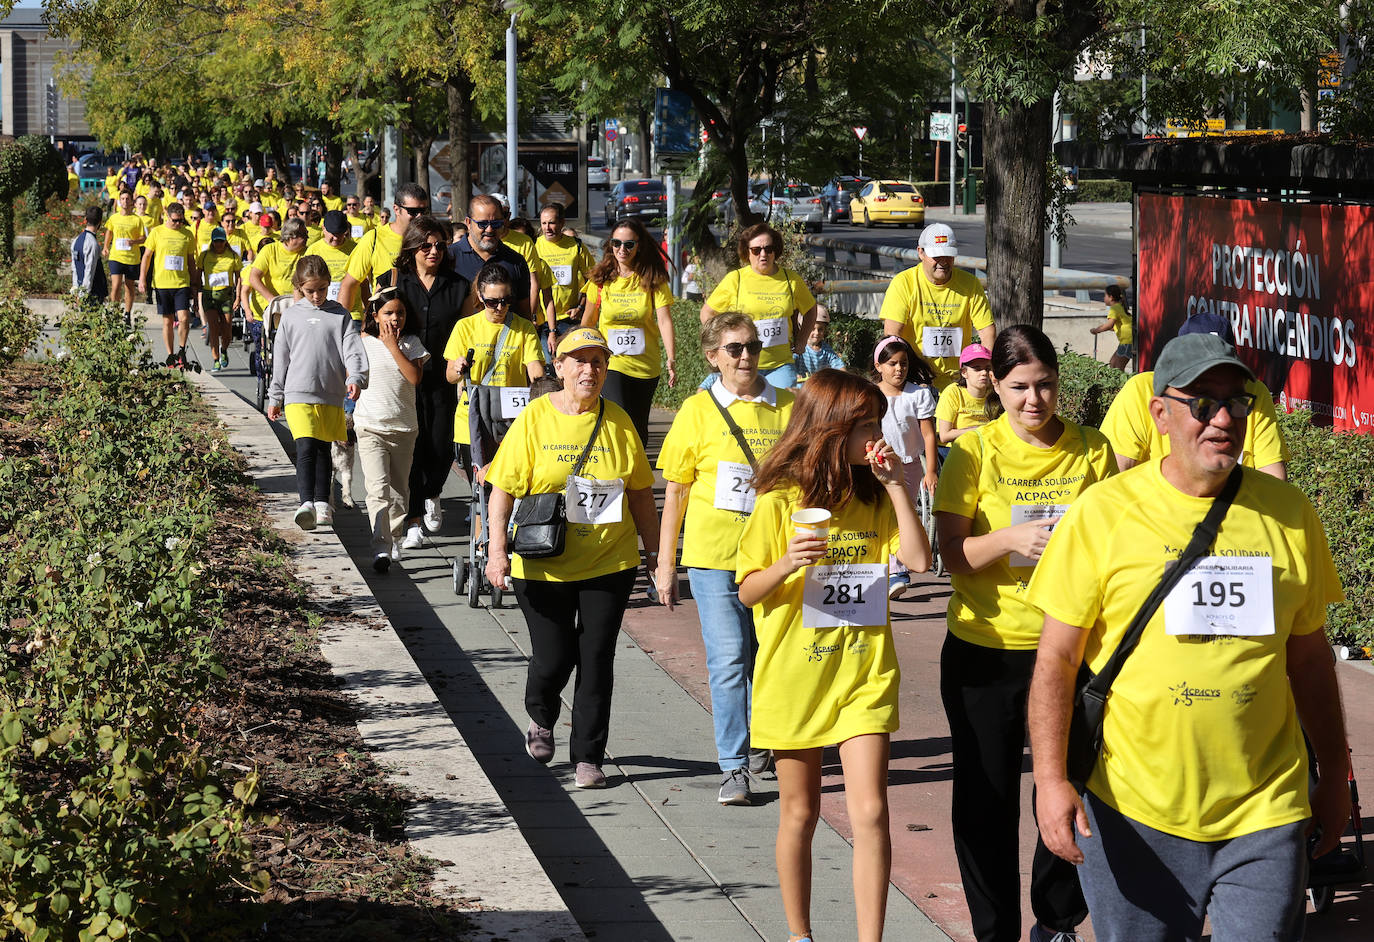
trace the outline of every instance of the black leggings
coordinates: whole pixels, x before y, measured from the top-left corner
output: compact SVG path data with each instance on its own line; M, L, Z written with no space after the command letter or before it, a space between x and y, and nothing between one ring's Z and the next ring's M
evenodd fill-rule
M454 460L453 444L455 412L457 407L456 395L453 385L428 387L422 385L416 392L417 417L419 430L409 478L410 494L408 516L413 519L425 515L425 499L437 499L441 494Z
M953 762L952 820L955 849L975 936L981 942L1016 942L1022 938L1018 841L1021 783L1025 751L1027 694L1036 655L1035 650L1003 650L974 645L948 633L941 654L941 694L950 727ZM1031 906L1037 922L1054 931L1071 931L1088 915L1075 867L1052 854L1037 837L1031 872Z
M304 437L295 439L298 491L301 502L327 502L331 499L332 479L332 466L331 443L310 437Z
M572 762L603 763L608 738L616 642L637 570L633 569L575 582L559 582L513 579L514 590L530 634L532 653L528 668L525 702L530 719L545 729L554 729L561 710L560 695L570 675L576 670L569 749Z
M643 445L647 450L650 411L653 399L660 377L646 379L627 376L615 370L608 370L602 393L606 399L619 405L628 413Z

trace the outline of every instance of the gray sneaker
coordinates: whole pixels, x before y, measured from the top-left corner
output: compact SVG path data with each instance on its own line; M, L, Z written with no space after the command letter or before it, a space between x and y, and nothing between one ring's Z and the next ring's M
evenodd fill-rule
M1031 942L1082 942L1081 937L1074 931L1058 931L1046 928L1036 923L1031 929L1030 936Z
M768 771L772 764L773 756L771 750L765 749L756 750L751 749L748 754L747 763L748 771L753 775L760 775Z
M547 765L553 758L555 749L553 732L531 721L526 734L526 749L528 754L537 761Z
M750 787L749 776L745 769L734 769L726 773L719 790L718 801L721 805L738 805L747 806L752 804L752 795Z
M605 788L607 783L605 774L600 766L589 762L578 762L575 771L575 784L578 789L596 789Z

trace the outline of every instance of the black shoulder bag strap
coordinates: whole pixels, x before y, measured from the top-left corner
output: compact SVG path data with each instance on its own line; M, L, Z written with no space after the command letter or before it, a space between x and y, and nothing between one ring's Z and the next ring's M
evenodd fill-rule
M590 436L570 476L579 476L589 455L603 422L605 400L600 398L597 418Z
M721 414L729 430L741 448L749 464L752 471L757 472L757 463L753 453L742 430L727 410L716 397L712 388L704 391Z

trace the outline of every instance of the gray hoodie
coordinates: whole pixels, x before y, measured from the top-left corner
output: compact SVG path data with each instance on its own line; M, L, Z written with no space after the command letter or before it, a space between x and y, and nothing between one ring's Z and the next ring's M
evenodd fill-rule
M350 383L364 389L368 383L369 364L357 324L346 309L334 301L326 301L322 307L317 307L302 299L295 302L284 312L274 337L272 371L269 404L277 406L296 403L343 406Z

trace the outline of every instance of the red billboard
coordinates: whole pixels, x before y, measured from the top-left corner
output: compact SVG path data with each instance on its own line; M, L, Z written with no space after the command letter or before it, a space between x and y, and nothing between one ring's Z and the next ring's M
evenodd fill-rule
M1239 353L1287 409L1309 408L1317 420L1341 429L1369 432L1374 426L1374 370L1371 366L1371 319L1374 315L1374 207L1256 199L1140 193L1137 197L1137 302L1141 369L1149 369L1162 347L1193 313L1210 312L1230 320Z

